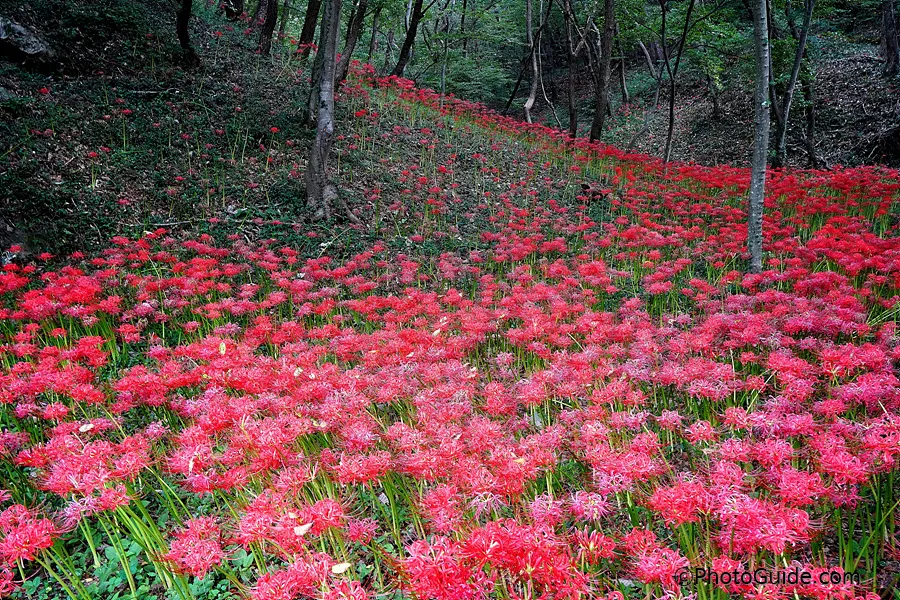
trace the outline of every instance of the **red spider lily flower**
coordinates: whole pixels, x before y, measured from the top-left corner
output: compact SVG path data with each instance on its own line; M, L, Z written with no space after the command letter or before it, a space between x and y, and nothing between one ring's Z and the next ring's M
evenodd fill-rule
M175 534L175 538L170 544L170 550L163 558L174 563L179 571L202 579L212 567L221 563L225 556L221 543L222 534L214 517L198 517L186 521L184 527Z

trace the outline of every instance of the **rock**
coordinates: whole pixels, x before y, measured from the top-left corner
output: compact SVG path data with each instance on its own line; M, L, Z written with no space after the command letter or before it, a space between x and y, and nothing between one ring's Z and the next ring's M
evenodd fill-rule
M24 60L43 61L53 57L53 52L50 46L42 37L32 30L0 15L0 55L20 61Z
M0 85L0 102L5 102L13 99L17 97L13 92L6 88Z
M20 262L25 261L28 253L25 244L25 238L24 233L13 224L9 222L0 215L0 268L12 262ZM15 246L17 247L16 252L10 249Z

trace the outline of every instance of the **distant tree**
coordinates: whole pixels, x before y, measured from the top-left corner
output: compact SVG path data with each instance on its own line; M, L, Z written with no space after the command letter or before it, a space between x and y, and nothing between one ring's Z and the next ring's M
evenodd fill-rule
M599 140L605 126L605 121L609 105L609 95L613 41L616 29L615 20L615 5L614 0L604 0L604 7L603 28L599 38L599 48L600 52L598 70L595 83L595 111L589 137L592 141Z
M321 4L321 0L308 0L303 24L300 35L298 39L298 44L301 48L301 56L304 58L308 57L310 50L310 45L314 38L316 25Z
M752 0L752 9L754 24L754 44L756 68L754 101L755 113L754 125L755 131L751 162L751 171L748 204L748 249L750 256L750 272L759 273L762 269L763 217L770 123L769 79L770 51L767 18L767 0Z
M787 134L792 103L797 83L801 73L815 0L805 0L802 26L798 28L795 21L790 0L786 0L785 11L790 30L796 42L796 47L793 65L780 102L774 83L770 83L770 93L776 126L776 150L773 165L777 167L784 167L787 156Z
M250 28L253 29L263 24L270 2L269 0L259 0L249 24ZM277 0L270 0L276 2Z
M529 48L532 77L530 90L524 106L524 112L527 123L532 123L531 110L535 102L536 98L539 80L538 59L535 49L535 41L533 33L532 16L532 0L525 0L525 22L526 38Z
M264 17L260 32L260 36L258 46L258 51L262 54L267 56L270 52L272 39L278 15L278 0L265 0L266 4Z
M349 69L350 62L354 51L362 30L368 6L368 0L358 0L349 20L344 47L339 61L337 67L336 81L338 84L346 79Z
M659 0L662 15L661 20L662 25L660 38L665 69L669 79L668 110L668 122L665 146L663 156L664 162L668 163L671 158L675 119L676 79L692 25L691 18L695 4L695 0L689 0L683 29L675 50L676 54L674 64L670 59L671 51L667 43L666 20L666 11L665 0Z
M379 19L383 9L383 2L379 1L376 6L373 14L372 27L367 56L367 62L371 62L373 56L377 49L377 42Z
M400 50L398 61L391 74L399 77L403 76L406 67L410 59L413 47L417 34L419 25L423 17L435 2L437 0L432 0L427 6L423 8L424 0L414 0L407 30L405 38Z
M286 28L287 23L289 19L291 11L293 10L290 0L284 0L282 7L282 12L281 17L279 23L279 36L284 36Z
M190 41L188 25L192 10L192 0L182 0L180 8L176 14L176 33L181 47L186 58L190 63L194 63L198 62L198 57Z
M882 0L882 49L885 60L884 75L891 77L896 76L900 70L900 42L898 42L898 33L895 9L894 0Z

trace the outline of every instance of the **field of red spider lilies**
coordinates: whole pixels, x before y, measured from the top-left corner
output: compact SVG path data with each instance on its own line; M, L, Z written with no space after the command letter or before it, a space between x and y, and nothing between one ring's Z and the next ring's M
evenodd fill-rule
M231 234L179 236L160 229L137 239L115 238L104 252L27 266L6 265L0 281L0 596L67 598L439 599L636 598L890 598L900 576L897 520L900 441L897 310L900 267L897 172L873 168L771 174L765 226L768 271L744 275L746 170L673 165L565 139L392 79L368 83L363 76L340 100L348 115L338 158L379 157L387 169L395 144L410 147L418 159L367 192L366 220L387 234L353 256L333 256L312 230L313 252ZM776 571L806 574L797 580L768 581ZM334 236L363 235L352 227Z

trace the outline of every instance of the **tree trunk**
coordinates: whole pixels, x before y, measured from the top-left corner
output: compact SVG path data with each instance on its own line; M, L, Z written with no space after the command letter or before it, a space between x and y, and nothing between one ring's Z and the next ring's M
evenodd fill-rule
M599 74L597 80L595 110L590 135L590 141L599 140L604 128L608 108L612 51L615 28L615 19L614 0L604 0L604 15L603 30L600 40Z
M672 145L674 133L675 111L676 79L690 27L691 16L695 5L695 0L690 0L686 13L684 26L678 47L678 51L673 68L671 64L665 40L665 0L659 0L663 13L663 33L662 38L664 61L669 77L669 92L668 123L667 134L664 153L664 162L667 163L671 160Z
M382 5L380 2L374 11L372 25L372 31L369 46L367 57L367 62L371 63L373 55L377 50L378 21L382 10Z
M284 0L282 8L282 13L281 18L279 24L279 37L283 37L285 33L287 23L289 19L290 12L292 11L290 0Z
M528 63L532 58L537 46L532 46L528 55L523 62L518 77L511 94L502 112L503 115L506 115L516 96L523 79ZM552 6L552 1L549 1L542 21L534 38L539 40L546 25L547 25Z
M751 171L749 191L748 232L747 244L750 257L750 272L759 273L762 269L763 216L770 120L770 106L768 92L770 75L769 71L770 57L766 4L766 0L753 0L754 30L754 44L756 67L756 87L754 96L755 114L754 124L755 128L753 150L751 160Z
M401 78L410 59L412 48L415 41L419 24L424 14L423 5L423 0L414 0L414 2L409 20L409 26L402 46L401 47L397 64L391 74Z
M792 102L805 53L805 49L815 0L806 0L806 5L804 11L804 20L802 28L798 31L794 24L790 2L785 6L792 33L797 38L797 47L793 67L783 98L779 116L777 120L777 139L774 166L783 167L786 162L786 139Z
M198 59L196 53L191 44L190 39L188 26L192 10L192 0L182 0L181 6L176 15L176 34L184 54L188 61L192 63L197 62Z
M336 82L339 84L346 79L354 50L360 36L366 13L368 4L368 0L359 0L356 9L349 22L347 32L345 44L337 68Z
M323 59L316 94L318 102L318 112L316 136L310 155L306 176L307 207L312 214L314 220L329 220L331 216L331 201L337 197L337 190L328 177L328 161L334 133L334 86L337 39L340 26L341 0L325 0L325 6L321 21L319 54Z
M647 65L651 75L654 80L658 80L659 78L657 71L654 65L654 62L646 46L642 41L638 41L638 45L645 57Z
M890 77L896 76L900 70L900 43L898 43L898 34L894 4L894 0L882 0L882 48L885 60L884 75Z
M558 116L554 103L556 99L555 89L551 77L551 97L548 96L543 77L543 65L541 40L537 39L536 54L538 61L538 69L537 69L540 87L543 97L549 108L559 130L563 129L562 124ZM551 47L550 57L551 63L551 70L554 65L553 54L552 50L553 44L551 39L550 45ZM543 0L541 0L541 8L543 8Z
M268 10L269 0L259 0L249 25L251 29L263 24Z
M301 58L307 58L310 52L310 46L314 38L318 15L322 0L308 0L304 21L298 43L301 49Z
M577 115L575 71L575 62L576 58L574 38L572 30L573 26L570 16L571 11L570 0L563 0L566 33L568 45L567 51L568 75L567 85L569 124L569 136L575 138L577 134L578 119Z
M627 105L630 101L630 94L627 86L624 54L622 50L621 41L618 35L616 37L616 43L617 51L620 57L619 64L619 80L621 91L623 104Z
M265 17L260 32L258 51L263 55L269 55L271 47L272 38L277 20L278 4L278 0L267 0L265 10L266 8Z
M460 22L460 27L459 34L462 39L462 44L463 56L466 57L467 55L468 38L465 34L465 23L467 8L467 0L462 0L462 8Z
M532 24L532 0L526 0L526 12L525 16L526 24L526 38L529 48L531 59L532 80L529 95L524 105L524 113L527 122L532 124L531 110L536 99L538 84L538 63L535 48Z
M393 29L390 29L387 35L385 49L385 57L384 64L382 69L382 73L386 73L388 70L391 62L392 56L392 49L394 41L394 33Z

